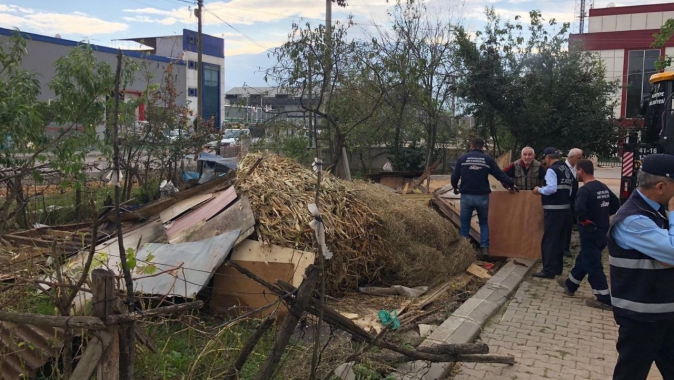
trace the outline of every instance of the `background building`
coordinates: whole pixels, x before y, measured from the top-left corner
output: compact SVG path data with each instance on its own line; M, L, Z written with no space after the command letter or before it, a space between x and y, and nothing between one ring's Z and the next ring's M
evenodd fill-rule
M234 123L239 122L250 124L259 124L272 121L285 121L300 127L308 127L308 116L302 108L302 104L308 104L308 100L305 94L303 99L300 92L294 92L274 87L235 87L228 91L225 96L226 100L225 107L225 121Z
M172 62L178 92L177 101L178 105L188 105L196 116L197 104L197 42L197 32L184 29L182 35L171 36L127 39L140 43L139 49L123 49L125 56L138 62L143 68L136 76L136 80L125 92L125 99L140 96L147 86L146 74L151 74L153 84L160 84L166 67ZM55 77L55 62L60 58L69 54L70 50L86 41L75 41L31 33L21 32L26 41L27 52L24 57L22 65L24 69L37 73L41 88L40 100L47 101L55 96L47 84ZM205 120L213 116L217 126L221 124L224 101L224 39L203 34L203 102L202 113ZM97 45L90 45L97 59L108 63L114 71L118 49ZM15 30L0 28L0 43L6 43ZM138 120L144 120L144 107L142 104L137 111ZM99 126L99 133L103 132L105 126Z
M650 48L654 40L653 34L657 33L666 20L674 17L674 3L655 4L635 6L615 7L610 3L608 8L594 8L589 10L588 33L570 35L570 47L596 52L600 55L605 65L607 79L618 80L622 88L616 95L618 103L614 112L616 118L632 119L638 117L641 101L650 91L649 77L656 72L654 64L660 55L674 55L674 40L668 41L663 49ZM667 71L674 69L670 67Z

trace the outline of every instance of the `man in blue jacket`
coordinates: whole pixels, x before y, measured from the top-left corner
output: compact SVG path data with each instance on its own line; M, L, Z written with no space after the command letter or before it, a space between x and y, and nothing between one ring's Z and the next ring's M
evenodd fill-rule
M493 158L483 153L484 141L480 138L476 138L471 141L471 150L458 159L450 180L456 194L461 193L460 210L460 219L461 223L460 232L461 237L469 238L470 224L473 212L477 210L481 239L480 243L482 255L489 255L489 236L488 217L490 186L488 178L490 174L502 183L504 187L511 191L518 190L512 179L505 174L498 166Z

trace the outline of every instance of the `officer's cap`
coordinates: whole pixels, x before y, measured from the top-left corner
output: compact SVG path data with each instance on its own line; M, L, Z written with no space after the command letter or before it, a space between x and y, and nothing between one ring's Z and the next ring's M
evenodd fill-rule
M674 155L664 154L650 154L643 159L642 162L641 170L645 172L653 175L669 177L669 178L674 179Z
M556 148L552 147L547 147L549 148L545 148L542 152L542 156L544 157L548 155L556 154L560 154L560 153Z

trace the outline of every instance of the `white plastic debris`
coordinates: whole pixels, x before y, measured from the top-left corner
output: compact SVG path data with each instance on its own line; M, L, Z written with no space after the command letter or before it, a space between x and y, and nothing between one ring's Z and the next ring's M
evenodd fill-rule
M173 194L178 193L178 190L172 182L172 181L163 180L160 185L159 188L161 196L161 197L168 196Z
M387 161L384 165L383 168L384 171L387 172L392 172L393 170L393 168L390 162Z
M325 228L321 218L320 212L316 204L309 204L308 208L310 212L314 218L310 223L310 227L315 231L317 241L320 245L322 254L326 260L332 259L333 255L328 249L325 240Z
M315 158L313 163L312 164L312 168L314 172L315 173L317 174L322 171L322 166L323 164L321 159L317 158Z

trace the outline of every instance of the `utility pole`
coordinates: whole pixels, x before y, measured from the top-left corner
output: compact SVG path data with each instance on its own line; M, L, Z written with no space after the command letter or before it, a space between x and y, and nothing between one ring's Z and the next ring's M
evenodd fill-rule
M197 118L196 129L198 130L201 125L203 114L202 116L203 98L203 78L202 55L202 35L203 13L203 0L197 0L198 8L195 13L198 20L198 49L197 68L198 72L197 97Z

